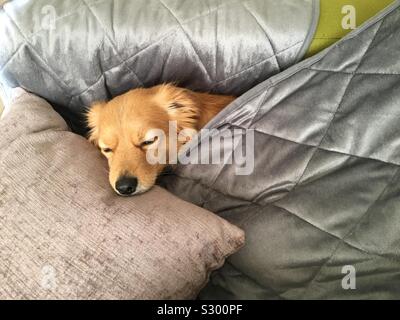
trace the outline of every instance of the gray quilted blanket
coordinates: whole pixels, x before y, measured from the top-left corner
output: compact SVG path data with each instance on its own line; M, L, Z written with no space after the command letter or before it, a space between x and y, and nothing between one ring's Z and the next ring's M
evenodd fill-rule
M197 90L240 95L266 79L300 60L310 44L319 15L317 0L139 0L16 0L8 3L0 11L0 81L7 87L20 86L45 98L66 118L75 131L82 132L83 126L79 120L84 108L95 101L108 99L135 87L150 86L163 82L175 82L181 86Z
M62 1L38 0L34 1L13 1L0 12L0 78L5 86L21 86L46 98L79 130L78 114L94 100L107 98L137 86L173 80L190 88L242 95L209 124L208 128L219 129L218 134L236 129L253 130L255 142L254 171L249 175L238 175L236 164L194 165L179 166L162 180L167 188L181 197L220 215L246 230L247 245L212 276L210 283L201 294L201 298L293 299L318 298L400 298L400 57L400 6L398 2L335 45L314 57L296 64L309 42L309 32L315 24L315 2L303 0L270 1L264 0L232 1L147 0L143 1ZM34 29L33 16L50 14L55 7L57 14L56 23L47 22ZM64 38L63 25L78 31Z
M255 168L251 175L236 175L235 165L193 165L181 166L167 180L167 187L180 196L221 215L245 230L248 243L239 253L233 256L223 268L215 273L210 284L202 293L202 298L272 298L276 299L345 298L400 298L400 8L398 3L326 51L289 69L254 88L227 108L208 126L225 131L234 128L253 129L255 133Z

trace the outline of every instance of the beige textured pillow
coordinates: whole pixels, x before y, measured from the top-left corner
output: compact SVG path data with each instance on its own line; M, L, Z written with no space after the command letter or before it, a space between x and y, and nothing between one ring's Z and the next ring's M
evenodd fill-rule
M106 164L97 150L83 138L70 132L62 118L43 100L23 91L0 121L0 299L100 299L177 299L194 298L207 281L210 272L223 264L225 258L243 245L244 236L241 230L209 212L182 201L157 186L145 195L129 198L118 197L109 187Z

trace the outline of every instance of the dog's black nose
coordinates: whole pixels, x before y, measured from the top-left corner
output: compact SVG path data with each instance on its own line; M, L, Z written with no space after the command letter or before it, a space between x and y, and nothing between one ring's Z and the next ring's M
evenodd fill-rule
M124 177L119 178L117 182L116 183L116 188L118 192L122 195L129 195L133 194L136 190L138 183L138 181L136 177L122 176Z

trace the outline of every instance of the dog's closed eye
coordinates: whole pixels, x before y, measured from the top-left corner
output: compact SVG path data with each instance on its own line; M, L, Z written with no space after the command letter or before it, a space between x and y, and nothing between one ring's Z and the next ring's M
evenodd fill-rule
M155 137L149 140L143 141L140 145L141 147L145 147L150 145L152 144L158 140L158 138L156 135Z
M110 148L102 148L102 151L105 153L111 153L112 151L112 149Z

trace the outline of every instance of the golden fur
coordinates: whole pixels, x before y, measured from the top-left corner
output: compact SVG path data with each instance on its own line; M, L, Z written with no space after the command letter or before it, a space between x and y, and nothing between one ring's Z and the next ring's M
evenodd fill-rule
M117 180L124 176L137 177L138 185L135 194L146 191L154 185L157 178L164 168L166 164L149 164L146 158L146 150L152 147L150 143L158 137L151 137L150 142L148 135L150 129L162 129L168 137L169 133L169 121L176 121L178 134L182 129L190 129L199 130L227 105L235 99L230 96L214 95L206 93L198 93L169 84L165 84L146 89L142 88L132 90L107 102L94 103L87 115L87 122L90 129L89 140L99 147L109 163L109 180L111 185L117 193L116 184ZM178 150L183 145L178 143Z

